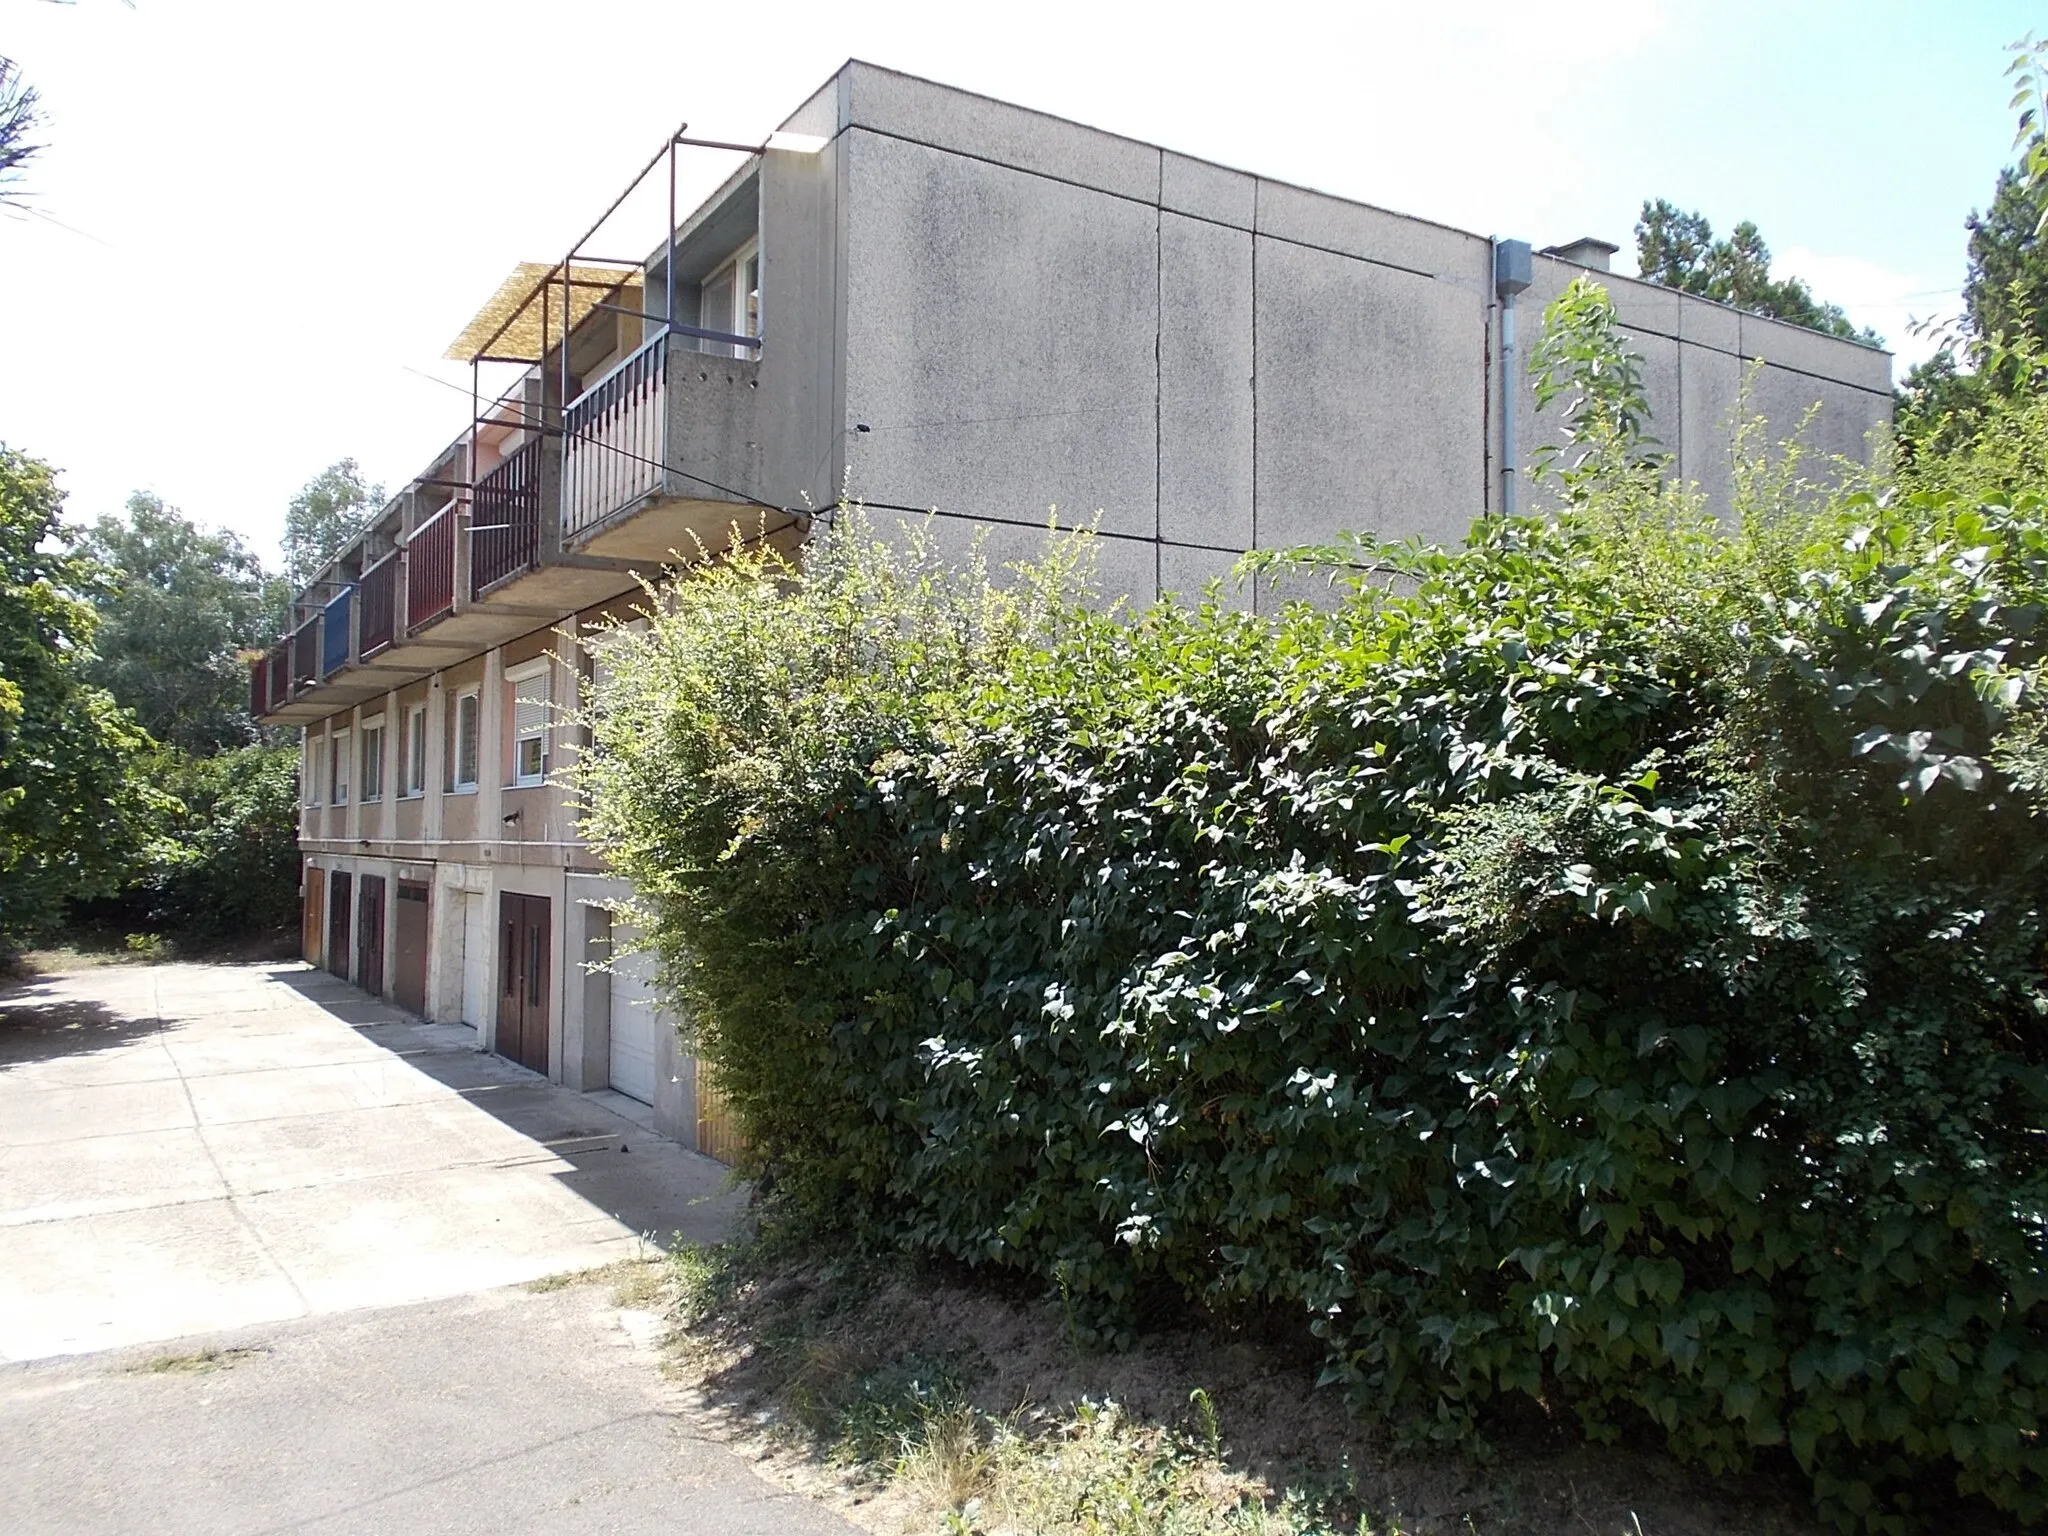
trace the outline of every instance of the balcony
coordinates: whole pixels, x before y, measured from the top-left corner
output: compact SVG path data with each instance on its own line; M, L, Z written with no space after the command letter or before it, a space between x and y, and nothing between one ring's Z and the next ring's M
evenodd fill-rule
M564 417L562 536L566 550L652 565L678 552L690 559L699 541L714 549L723 545L736 516L748 521L746 489L764 482L758 360L691 349L745 343L748 339L678 327L677 334L658 336L625 359L569 406Z
M565 536L574 537L623 510L663 494L665 481L668 336L658 335L626 358L568 407L565 418L562 524Z
M325 682L353 660L351 614L355 588L345 585L324 607L319 621L321 637L319 678Z
M473 602L507 580L535 568L543 553L544 439L535 436L475 482L470 523L471 539L469 596Z
M395 551L363 572L359 585L361 603L360 616L359 654L366 662L390 648L395 636L395 622L398 609L401 556Z
M294 699L302 691L313 686L319 679L319 642L320 620L318 616L305 621L288 637L289 655L289 690Z
M253 718L262 719L288 703L290 697L288 644L281 642L251 664L251 713Z
M456 504L451 501L414 531L407 547L406 629L411 636L451 611L454 605L457 526Z

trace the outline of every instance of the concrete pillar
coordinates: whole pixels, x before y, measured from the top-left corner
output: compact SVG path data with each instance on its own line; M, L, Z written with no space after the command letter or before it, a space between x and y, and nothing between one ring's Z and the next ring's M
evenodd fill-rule
M448 727L448 695L440 675L436 674L431 680L427 697L426 729L428 745L427 778L422 816L422 834L432 855L438 859L441 855L439 846L445 829L444 796L446 792Z
M365 834L387 845L396 840L398 807L403 791L403 763L399 753L400 738L403 733L399 697L396 691L388 691L381 706L385 721L383 747L383 796L379 809L377 831Z
M566 927L569 935L564 992L563 1079L565 1085L584 1092L609 1086L611 977L603 968L610 961L611 919L607 908L589 903L588 889L594 884L585 877L570 876L565 882L568 907Z
M505 765L502 739L504 727L504 673L502 648L493 648L487 655L479 700L479 731L477 812L479 841L487 845L503 842L503 790Z

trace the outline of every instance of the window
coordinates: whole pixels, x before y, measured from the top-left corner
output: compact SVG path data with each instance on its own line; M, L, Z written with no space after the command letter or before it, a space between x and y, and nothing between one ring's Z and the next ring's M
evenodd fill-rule
M361 727L361 767L359 777L360 797L365 803L382 799L385 736L384 717L379 715L363 719Z
M405 795L416 797L425 794L427 755L426 726L427 709L424 704L411 707L406 718L405 731Z
M339 806L349 802L350 734L346 729L330 733L329 774L331 804Z
M760 335L760 260L758 243L749 243L702 282L699 301L700 324L707 329L750 336ZM716 354L743 357L758 356L757 349L727 344L704 342L704 348Z
M538 785L544 781L547 772L550 688L549 662L545 658L508 671L506 677L513 724L513 784L520 786Z
M474 687L458 695L454 712L451 751L451 784L455 790L473 790L478 785L478 772L480 692Z

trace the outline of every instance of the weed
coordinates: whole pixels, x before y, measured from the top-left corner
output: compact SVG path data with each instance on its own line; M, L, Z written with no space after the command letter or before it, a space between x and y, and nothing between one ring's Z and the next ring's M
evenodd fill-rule
M130 1368L133 1374L165 1375L170 1374L198 1374L227 1369L266 1354L266 1350L255 1348L212 1348L193 1352L159 1355Z
M668 1268L660 1259L624 1259L606 1265L548 1275L526 1283L523 1287L529 1293L543 1295L574 1287L609 1282L613 1284L612 1304L617 1307L652 1308L661 1302L668 1288Z

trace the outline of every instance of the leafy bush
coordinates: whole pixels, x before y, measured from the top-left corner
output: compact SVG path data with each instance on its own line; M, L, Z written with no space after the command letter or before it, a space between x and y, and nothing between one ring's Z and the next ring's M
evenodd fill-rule
M117 886L139 834L157 808L132 774L148 740L108 694L87 682L84 667L94 629L94 614L79 594L89 585L90 570L57 547L63 496L48 465L0 444L0 954L49 934L70 901L104 895Z
M156 839L143 855L124 901L135 917L159 933L201 944L271 934L297 922L299 866L296 749L253 746L209 756L197 756L162 748L150 764L150 780L171 802Z
M1458 550L1356 545L1342 603L1261 620L1209 604L1123 615L1087 612L1071 547L1001 589L842 515L794 568L755 548L675 587L648 632L613 639L618 683L581 767L593 834L641 894L643 922L766 1171L793 1206L880 1242L1039 1277L1097 1340L1128 1338L1153 1304L1296 1309L1328 1349L1325 1376L1411 1439L1471 1443L1499 1399L1533 1397L1602 1436L1652 1426L1678 1454L1719 1470L1789 1453L1843 1529L1909 1530L1960 1494L2033 1520L2048 1512L2048 1264L2042 899L2048 895L2048 502L1977 506L1947 490L1819 497L1781 473L1747 473L1741 526L1726 531L1643 469L1625 390L1585 395L1565 509L1555 520L1481 521Z

